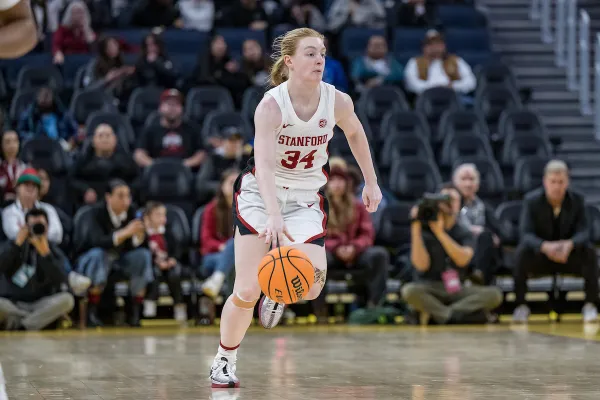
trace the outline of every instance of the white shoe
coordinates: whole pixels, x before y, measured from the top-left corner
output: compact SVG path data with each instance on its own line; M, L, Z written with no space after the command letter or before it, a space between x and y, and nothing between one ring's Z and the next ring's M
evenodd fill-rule
M271 329L275 327L280 321L284 315L285 305L276 302L264 295L261 301L260 300L258 312L260 322L263 327L267 329Z
M187 311L187 305L185 304L179 304L174 307L174 319L179 322L182 323L187 322L188 318Z
M156 317L157 313L157 305L156 301L148 300L144 300L143 315L146 318L152 318Z
M219 294L222 288L225 279L225 275L222 272L218 271L214 273L203 283L202 288L203 293L212 298L216 298Z
M590 323L597 322L598 316L598 312L597 308L594 304L590 303L586 303L583 308L582 311L584 323Z
M527 323L529 315L530 315L530 310L528 306L526 305L520 305L514 310L512 319L513 323Z
M70 287L73 291L75 295L80 295L84 294L91 285L91 279L87 277L77 273L73 271L71 271L68 276L68 282Z
M220 358L216 357L211 367L210 373L210 377L212 385L212 388L236 388L240 386L240 382L235 374L236 368L235 361L234 363L230 363L227 358L223 357Z

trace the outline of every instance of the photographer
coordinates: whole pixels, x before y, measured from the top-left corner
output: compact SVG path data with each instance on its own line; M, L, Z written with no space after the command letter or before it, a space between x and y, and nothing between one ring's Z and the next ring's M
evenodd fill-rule
M421 320L425 324L430 315L438 324L487 322L487 311L494 309L502 302L502 295L500 290L494 287L463 286L464 275L473 255L473 236L467 228L457 223L460 207L460 194L452 185L445 185L439 195L426 195L419 205L411 209L411 262L416 272L415 281L402 287L402 296L407 303L421 313Z
M59 292L60 285L67 280L63 269L64 261L61 254L53 244L49 243L47 235L48 231L48 218L46 213L43 209L33 208L26 213L25 220L25 225L20 228L14 241L6 243L0 252L0 326L7 330L40 330L71 311L74 305L74 300L72 294L65 292Z

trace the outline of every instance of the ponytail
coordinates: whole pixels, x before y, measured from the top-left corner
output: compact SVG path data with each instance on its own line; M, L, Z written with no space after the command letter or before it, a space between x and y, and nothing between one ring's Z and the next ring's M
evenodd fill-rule
M277 86L284 82L288 79L287 72L287 67L285 64L283 56L280 56L275 62L272 67L270 73L270 80L273 87Z

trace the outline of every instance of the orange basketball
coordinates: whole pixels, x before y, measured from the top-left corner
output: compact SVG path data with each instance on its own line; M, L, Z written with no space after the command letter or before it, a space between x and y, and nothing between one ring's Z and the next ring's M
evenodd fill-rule
M314 282L314 268L307 255L303 252L293 247L283 246L270 251L262 260L259 267L258 276L259 283L263 293L271 299L279 303L288 304L296 303L306 297Z

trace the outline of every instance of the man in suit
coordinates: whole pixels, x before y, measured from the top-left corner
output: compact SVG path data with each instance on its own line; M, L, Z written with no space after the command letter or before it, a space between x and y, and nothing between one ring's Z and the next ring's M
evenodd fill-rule
M119 179L114 179L109 182L104 202L94 205L90 211L91 217L85 222L90 224L85 237L79 238L80 244L78 250L79 258L77 262L78 271L92 280L92 286L89 292L89 304L88 323L92 326L101 326L97 313L97 306L111 269L118 269L130 278L130 292L134 297L129 321L131 326L139 326L141 306L144 299L146 285L153 281L152 256L147 246L142 246L145 242L145 228L141 218L136 216L136 212L131 203L131 196L129 187L125 182Z
M536 189L525 196L519 225L520 241L516 254L516 265L514 273L516 302L517 306L513 315L513 322L526 323L530 312L525 302L525 295L527 291L527 279L529 275L558 274L569 274L582 275L585 281L585 304L582 311L584 322L592 322L597 319L598 283L599 274L596 253L591 243L585 205L583 196L569 189L568 167L563 161L553 160L548 163L545 168L542 188Z

